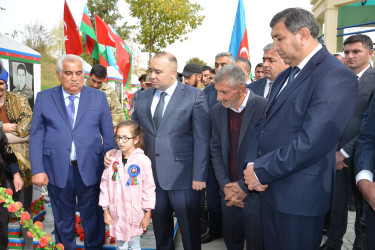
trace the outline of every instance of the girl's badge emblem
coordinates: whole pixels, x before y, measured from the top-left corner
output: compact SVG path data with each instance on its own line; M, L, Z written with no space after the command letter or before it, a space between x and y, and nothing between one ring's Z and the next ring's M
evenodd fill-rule
M118 170L119 162L115 161L114 163L113 161L112 167L113 171L114 171L112 176L112 180L115 181L116 181L118 173Z
M140 169L138 165L134 164L132 164L132 165L128 167L128 170L129 178L126 184L128 186L132 185L136 185L138 184L137 177L140 173Z

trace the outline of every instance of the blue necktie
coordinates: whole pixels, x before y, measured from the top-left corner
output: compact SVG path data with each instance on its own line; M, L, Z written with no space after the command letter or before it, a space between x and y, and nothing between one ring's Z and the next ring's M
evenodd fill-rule
M70 101L68 105L67 106L67 110L69 118L72 128L73 128L74 123L75 109L74 101L77 96L73 95L71 95L68 97Z
M289 76L287 84L285 87L286 88L290 86L290 85L293 81L295 77L295 75L301 70L297 67L296 67L292 68L292 69Z
M155 126L156 130L158 130L161 122L162 120L162 118L164 107L165 102L164 97L165 97L167 93L165 92L161 92L159 101L156 107L154 114L153 119Z

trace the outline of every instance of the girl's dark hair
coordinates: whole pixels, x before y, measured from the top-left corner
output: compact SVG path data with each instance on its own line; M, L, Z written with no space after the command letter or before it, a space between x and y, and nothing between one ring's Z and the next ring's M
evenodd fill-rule
M132 137L137 137L137 135L139 139L135 146L137 147L135 148L140 148L144 150L145 149L144 144L144 136L143 131L140 125L136 122L131 120L127 120L118 124L116 127L115 134L117 134L118 129L122 127L130 126L132 129Z

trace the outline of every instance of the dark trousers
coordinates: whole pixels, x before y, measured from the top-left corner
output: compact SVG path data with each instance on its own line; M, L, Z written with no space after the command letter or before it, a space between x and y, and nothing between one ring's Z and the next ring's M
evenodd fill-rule
M8 243L8 226L9 214L7 210L4 206L4 203L0 203L0 249L7 249Z
M353 249L363 249L363 231L362 226L360 222L362 215L362 197L358 189L355 184L353 176L351 172L353 168L349 167L350 168L344 168L341 170L336 170L336 174L334 194L333 205L330 214L328 233L328 238L326 242L327 246L333 248L341 248L343 242L343 238L347 228L348 210L349 201L350 197L350 189L352 189L353 195L355 199L356 217L354 228L356 237L353 245Z
M263 250L263 236L260 205L259 194L257 193L253 193L246 197L244 201L245 205L243 209L235 206L228 207L226 206L227 202L222 198L221 202L222 204L223 228L223 233L224 241L228 250L243 250L244 246L245 238L246 240L246 250Z
M315 250L319 249L322 237L324 219L324 215L320 216L301 216L286 214L277 211L263 200L261 200L261 208L263 227L264 240L265 250Z
M368 248L369 250L374 249L375 249L375 236L374 238L375 232L375 213L373 209L369 206L367 207L366 205L366 220L365 218L366 224L366 230L367 236Z
M103 212L102 208L98 206L99 199L100 185L99 183L88 187L84 185L77 166L70 166L67 184L65 188L59 188L49 184L48 189L54 217L55 231L55 238L57 243L62 243L65 247L65 249L76 249L76 239L74 231L75 221L75 214L77 209L76 202L76 196L78 199L78 208L85 233L84 244L86 249L101 249L104 242L104 238L105 230Z
M209 233L212 237L221 236L222 234L222 213L221 204L220 189L216 179L214 171L211 163L208 169L208 177L206 190L206 194L208 214L208 223Z
M173 212L175 212L182 238L184 250L201 250L200 235L200 222L199 203L200 193L191 189L181 190L164 190L156 183L156 202L155 209L151 211L156 242L156 249L161 250L171 250L175 249L173 241L174 225L173 216Z

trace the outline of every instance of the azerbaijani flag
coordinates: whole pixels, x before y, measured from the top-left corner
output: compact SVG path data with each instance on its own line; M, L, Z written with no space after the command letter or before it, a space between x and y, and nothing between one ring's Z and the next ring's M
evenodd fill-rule
M233 29L232 33L231 42L229 48L229 52L231 52L234 57L242 57L246 58L250 60L248 41L247 30L246 26L245 13L243 2L242 0L239 0L236 15Z
M80 29L85 35L86 48L86 52L94 58L98 60L99 60L99 49L95 32L88 14L87 6L85 6L84 10L80 27Z

